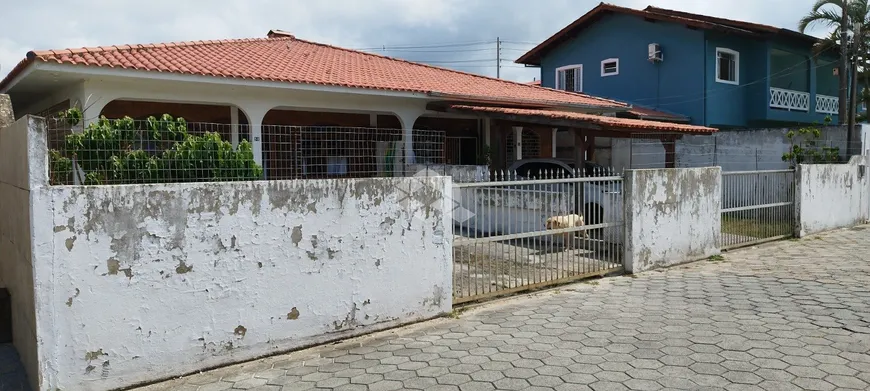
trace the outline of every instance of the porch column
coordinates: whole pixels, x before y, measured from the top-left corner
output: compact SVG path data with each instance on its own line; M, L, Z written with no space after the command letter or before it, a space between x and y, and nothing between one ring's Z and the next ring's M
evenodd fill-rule
M483 120L484 138L484 142L486 147L490 147L491 145L491 120L488 118L484 118Z
M425 111L422 109L419 110L403 110L395 112L395 113L399 120L403 130L401 143L403 152L402 159L396 159L397 166L393 173L408 173L408 166L416 162L413 146L413 128L416 121Z
M523 127L519 126L512 127L514 133L515 155L515 160L520 160L523 158L522 147L522 135Z
M664 147L665 153L665 168L675 168L675 138L671 137L666 137L661 140Z
M253 155L255 162L263 168L264 175L264 179L268 178L264 155L263 148L262 122L265 116L272 108L256 104L244 105L239 104L239 108L245 113L248 118L249 124L250 139Z
M95 98L91 97L94 101L83 101L79 103L82 110L82 130L89 125L98 121L102 111L111 100L108 100L100 98ZM71 106L77 103L71 100ZM73 129L75 132L76 128Z
M551 151L551 157L556 159L557 155L557 136L558 128L553 128L552 130Z
M585 177L585 153L586 149L585 144L585 137L583 134L582 129L574 129L574 151L575 175L578 177ZM584 200L585 200L584 184L577 182L575 186L574 213L583 215L586 220L586 224L596 224L597 220L593 222L592 220L592 216L585 216Z
M239 127L238 112L238 108L232 105L230 109L231 127L231 142L234 149L237 149L239 144Z
M586 148L585 137L582 133L582 129L574 129L574 157L575 169L579 170L579 175L584 177L585 169L585 156Z

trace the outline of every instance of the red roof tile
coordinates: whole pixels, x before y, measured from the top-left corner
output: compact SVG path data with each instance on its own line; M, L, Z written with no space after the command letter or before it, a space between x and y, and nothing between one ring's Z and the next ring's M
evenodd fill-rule
M674 122L689 122L691 118L681 115L657 110L640 106L634 106L626 113L641 119L660 120Z
M540 106L588 106L618 108L628 106L624 103L583 94L539 88L534 86L476 75L297 39L287 33L270 31L271 38L188 42L39 51L28 53L28 57L12 70L0 84L2 91L13 78L31 63L36 62L92 66L281 82L298 83L444 95L466 101L492 101L504 104L511 102Z
M797 32L781 28L759 24L739 21L659 8L650 6L642 10L608 4L603 2L517 59L516 63L532 65L539 65L542 56L561 43L576 36L576 33L592 23L598 21L602 16L613 13L633 15L645 18L681 24L695 28L710 30L716 30L743 35L756 36L766 36L777 35L794 39L811 44L818 42L818 38Z
M454 105L450 108L457 111L485 113L495 113L525 117L533 117L580 121L601 126L610 130L660 132L707 134L716 133L718 129L701 126L634 119L612 117L564 111L494 107L480 106Z

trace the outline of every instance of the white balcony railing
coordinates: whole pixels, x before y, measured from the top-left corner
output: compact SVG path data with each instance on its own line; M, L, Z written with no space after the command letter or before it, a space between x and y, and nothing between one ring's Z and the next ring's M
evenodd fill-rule
M784 109L792 111L801 111L808 112L810 107L810 95L808 92L804 92L772 87L770 89L770 97L769 106L772 108Z
M839 104L839 97L823 95L816 94L815 110L817 113L830 114L838 114Z

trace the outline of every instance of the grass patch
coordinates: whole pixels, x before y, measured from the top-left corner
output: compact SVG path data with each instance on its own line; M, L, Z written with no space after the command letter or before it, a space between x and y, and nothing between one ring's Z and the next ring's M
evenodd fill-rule
M462 307L458 308L454 308L451 312L447 314L447 317L454 319L460 319L461 314L466 311L466 309Z
M722 221L722 232L728 234L757 238L761 239L771 237L790 234L792 233L792 225L790 221L772 221L753 219L743 219L723 216Z
M711 262L721 262L725 260L724 256L720 255L713 255L709 257L708 258L707 260Z

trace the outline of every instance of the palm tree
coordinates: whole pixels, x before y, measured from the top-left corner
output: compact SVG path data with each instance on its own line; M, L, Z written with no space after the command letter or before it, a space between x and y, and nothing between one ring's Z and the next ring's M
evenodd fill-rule
M815 55L840 47L839 98L839 123L844 124L848 117L853 118L858 99L857 90L859 65L864 70L864 62L868 59L866 42L870 42L870 14L868 6L868 0L817 0L812 7L811 12L802 18L798 24L799 30L805 33L808 27L819 25L833 29L830 35L819 42L814 48ZM849 74L857 76L851 78L851 86L849 82ZM848 33L854 30L850 41ZM853 45L852 50L846 49L849 44ZM850 129L849 133L851 137L854 130ZM847 93L851 96L847 101ZM840 45L843 41L847 45ZM855 140L854 136L849 138Z
M840 45L845 41L848 28L846 18L847 5L846 0L816 0L810 12L799 21L798 26L800 32L805 33L809 26L821 25L828 28L835 27L829 38L823 40L815 47L817 54ZM847 64L847 60L844 46L841 46L840 62L838 75L839 77L839 123L843 124L846 112L846 101L847 77L846 72ZM835 7L836 11L830 8Z

